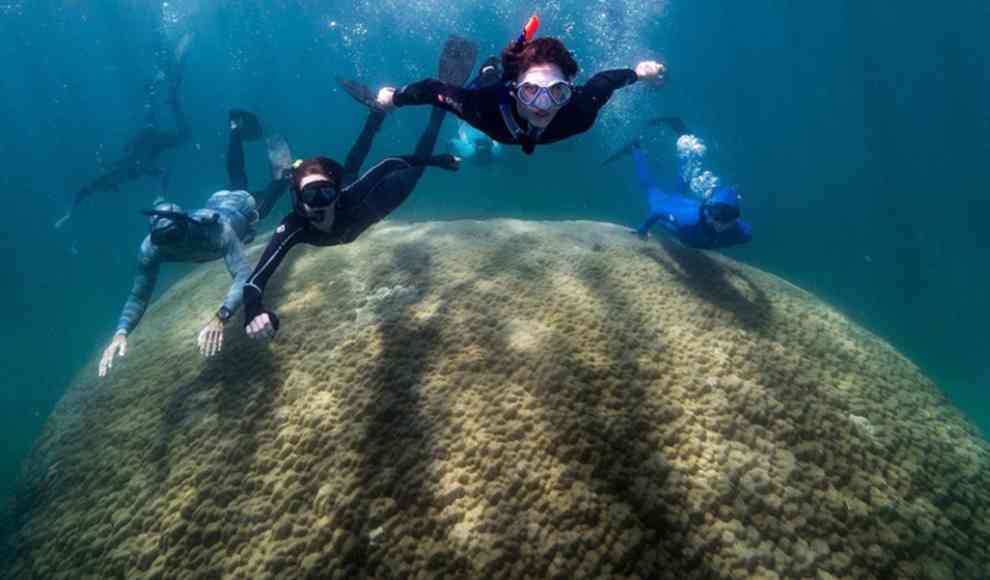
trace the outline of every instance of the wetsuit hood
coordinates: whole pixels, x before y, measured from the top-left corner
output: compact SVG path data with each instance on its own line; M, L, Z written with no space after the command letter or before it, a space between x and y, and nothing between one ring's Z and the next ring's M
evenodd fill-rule
M157 245L173 245L181 242L188 237L191 228L200 227L217 223L220 217L218 212L214 212L210 219L196 219L185 212L176 203L157 203L154 208L149 210L141 210L142 214L149 216L150 234L151 241Z
M738 212L740 209L740 196L734 187L728 186L723 186L715 189L711 194L706 201L706 205L710 206L719 205L727 206L734 209Z
M720 231L738 219L741 213L739 195L734 187L722 186L713 191L702 206L702 217L715 228Z

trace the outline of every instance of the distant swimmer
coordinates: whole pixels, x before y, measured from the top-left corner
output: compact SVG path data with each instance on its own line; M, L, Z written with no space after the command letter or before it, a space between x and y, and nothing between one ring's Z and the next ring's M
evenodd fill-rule
M223 258L233 281L220 308L198 335L198 346L203 356L212 356L221 351L224 325L241 305L243 284L252 271L244 256L244 245L254 239L256 223L270 212L278 199L287 191L291 159L287 143L280 136L268 139L269 157L273 179L264 191L252 194L245 191L248 185L244 163L243 141L259 140L262 134L257 118L249 112L236 110L230 112L230 129L227 159L229 190L220 190L209 197L204 208L185 213L177 204L160 201L151 209L141 211L149 216L150 232L140 246L136 277L120 318L114 338L104 352L99 365L99 376L106 376L111 369L115 356L126 356L128 335L136 328L150 302L161 264L168 262L206 262Z
M633 69L617 69L598 73L582 86L572 85L579 67L570 51L556 38L533 38L540 23L534 15L525 27L522 34L504 50L501 57L502 73L499 82L475 88L452 85L441 80L427 79L398 88L384 87L377 93L376 102L383 109L415 105L431 105L452 112L499 143L520 146L526 154L532 154L537 145L553 143L587 131L594 125L599 111L608 101L615 90L633 84L638 80L662 82L667 71L664 65L654 61L642 61Z
M146 126L139 131L125 147L124 157L111 164L107 172L95 178L76 192L65 215L55 223L55 228L60 228L71 219L73 211L88 197L98 192L117 192L122 185L146 176L163 177L165 172L157 164L158 158L167 151L188 143L191 139L191 132L179 98L183 74L183 59L192 37L187 34L180 39L173 53L173 59L165 63L164 70L159 72L159 78L149 84L149 102L147 106L148 117ZM159 80L169 83L166 101L173 114L176 127L174 131L161 130L158 126L153 99Z
M263 305L264 291L269 280L293 247L300 243L324 247L350 243L401 205L410 196L428 165L456 172L460 160L452 155L432 155L446 112L435 108L412 156L388 157L355 179L384 117L384 112L378 108L367 87L353 81L339 81L348 93L371 109L361 135L352 147L343 166L328 157L318 157L294 163L290 188L293 198L293 211L281 222L244 287L245 332L254 339L271 339L279 328L279 318ZM439 75L444 82L457 87L466 82L474 66L476 51L472 43L452 36L445 44L440 60Z
M485 166L494 163L501 154L502 145L463 121L458 122L458 137L449 140L450 151L457 156L476 165Z
M704 144L689 132L680 119L660 119L662 123L672 128L678 135L678 148L682 166L678 176L678 191L670 192L664 191L659 187L650 171L646 153L637 139L607 159L603 165L627 155L632 155L640 184L646 194L650 214L637 231L642 238L647 238L652 227L658 224L685 245L699 249L715 249L747 243L753 238L750 225L740 219L740 197L733 187L719 186L711 173L699 171L696 164L698 157L704 153ZM692 190L702 197L691 195Z

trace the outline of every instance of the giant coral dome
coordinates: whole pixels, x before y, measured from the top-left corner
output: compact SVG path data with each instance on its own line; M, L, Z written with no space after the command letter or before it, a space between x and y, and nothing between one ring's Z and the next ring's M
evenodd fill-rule
M96 362L83 370L51 419L24 473L8 578L642 578L973 579L990 577L990 457L987 442L910 361L815 297L771 275L711 254L639 240L623 227L591 222L542 223L503 221L379 225L350 247L299 250L270 287L266 302L282 316L282 331L271 346L252 343L232 324L221 356L204 362L195 351L194 336L220 302L230 280L219 263L198 270L174 286L153 306L109 380L96 380Z

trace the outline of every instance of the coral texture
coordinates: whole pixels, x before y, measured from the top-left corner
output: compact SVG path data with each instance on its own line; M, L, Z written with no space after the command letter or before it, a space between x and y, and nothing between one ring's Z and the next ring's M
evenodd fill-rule
M686 250L671 242L641 242L625 228L593 222L538 223L500 220L406 225L386 221L349 247L300 249L271 285L266 302L280 314L283 328L272 345L253 344L233 322L219 358L202 361L193 340L223 295L228 279L220 263L198 269L156 301L109 380L96 380L96 363L84 369L52 417L23 476L12 560L5 578L640 578L973 579L990 577L990 446L910 361L827 305L778 278L713 254Z

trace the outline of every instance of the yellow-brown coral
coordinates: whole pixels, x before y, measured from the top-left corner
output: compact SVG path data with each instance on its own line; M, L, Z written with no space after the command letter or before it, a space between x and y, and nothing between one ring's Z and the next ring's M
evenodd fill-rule
M537 223L507 221L379 225L350 247L301 250L271 286L266 301L282 315L283 330L271 346L252 344L234 324L220 358L203 362L194 351L194 335L221 298L227 278L219 264L197 270L155 303L108 382L88 367L55 412L25 472L16 557L6 575L15 578L455 578L990 578L990 474L987 443L908 360L822 302L777 278L718 256L639 240L624 228L591 222Z

